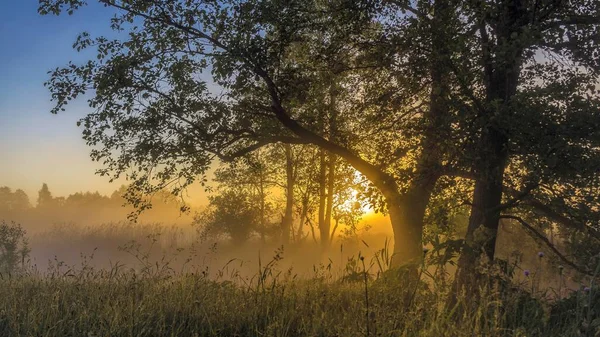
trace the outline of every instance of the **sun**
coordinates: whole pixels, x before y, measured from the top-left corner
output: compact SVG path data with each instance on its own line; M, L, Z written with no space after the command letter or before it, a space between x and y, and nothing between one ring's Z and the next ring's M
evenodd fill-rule
M360 172L356 171L354 173L353 182L357 188L352 187L349 194L347 194L345 199L343 203L341 204L341 208L347 211L359 211L364 215L371 214L375 212L371 205L363 200L361 200L360 191L364 189L360 187L367 187L366 179Z

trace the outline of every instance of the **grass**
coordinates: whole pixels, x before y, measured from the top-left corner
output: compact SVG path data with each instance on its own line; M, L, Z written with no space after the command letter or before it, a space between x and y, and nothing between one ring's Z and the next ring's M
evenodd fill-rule
M134 270L118 264L109 269L97 269L85 263L76 268L56 262L44 273L29 271L18 277L3 276L0 282L0 336L327 336L596 336L600 334L598 312L595 290L574 293L573 297L554 303L541 300L518 288L501 290L500 286L471 290L470 294L458 296L458 307L447 307L450 284L435 279L410 285L386 273L377 278L364 272L369 267L357 262L340 277L336 276L325 266L315 269L314 275L307 277L296 276L291 270L278 270L281 252L277 252L272 260L261 262L255 275L242 276L230 265L212 271L207 267L190 268L185 272L174 271L167 261L150 263L144 255L140 255L141 268Z
M457 294L456 302L449 301L452 285L451 270L439 265L424 266L419 273L420 282L407 282L395 272L386 271L389 261L388 241L380 251L372 247L365 256L350 248L348 242L335 253L340 255L308 270L307 265L316 258L308 246L286 247L285 258L283 250L261 245L236 250L221 244L218 253L214 245L197 246L187 242L189 235L176 228L151 226L141 227L107 225L100 228L82 228L79 232L55 229L32 238L32 250L41 256L62 247L69 257L69 262L56 258L41 267L34 262L17 274L0 274L0 336L261 336L594 336L600 336L600 290L589 282L587 290L573 291L567 297L559 287L557 296L549 287L540 286L552 269L541 269L547 259L538 258L530 265L531 275L523 279L523 270L512 264L514 275L505 275L492 268L485 269L492 280L490 286L468 289L468 293ZM76 250L86 251L89 255L73 256ZM436 260L436 254L428 253L428 263ZM247 257L243 260L230 257L236 254ZM561 268L559 285L563 287L563 272Z

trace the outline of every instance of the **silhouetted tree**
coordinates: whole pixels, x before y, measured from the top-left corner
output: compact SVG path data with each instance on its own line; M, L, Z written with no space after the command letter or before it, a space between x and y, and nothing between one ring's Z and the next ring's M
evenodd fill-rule
M467 248L461 258L463 276L470 275L477 256L482 252L490 259L494 260L499 222L501 218L516 220L530 230L537 231L519 216L525 209L534 210L551 217L543 205L536 205L535 200L552 199L559 193L565 202L563 210L580 208L570 203L578 199L584 200L590 217L598 204L597 190L600 183L597 174L600 164L597 148L600 144L597 129L600 124L600 99L594 86L600 73L597 55L596 37L600 24L600 8L596 1L546 2L512 1L485 2L461 5L461 13L471 21L476 34L465 42L479 66L468 73L460 74L469 84L463 89L475 99L473 105L478 121L474 129L472 153L474 186L470 221L466 239Z
M253 205L251 197L246 190L227 189L216 195L210 197L210 207L197 219L200 225L199 229L203 235L214 235L225 234L229 236L235 244L239 245L245 243L249 238L251 234L259 229L260 221L260 216L257 208Z
M37 206L39 208L48 208L56 205L54 198L51 193L47 184L43 183L42 187L39 191L38 193Z
M313 67L327 65L319 61L327 56L340 61L339 69L363 69L353 48L361 45L359 37L363 29L372 27L370 5L364 4L362 13L351 6L301 1L248 3L241 5L234 1L210 3L194 2L124 2L100 1L123 11L112 23L115 29L125 28L126 23L136 17L143 23L138 30L130 30L128 41L92 40L88 34L80 35L75 49L84 49L92 45L99 47L98 59L81 66L55 70L48 84L58 102L54 112L61 111L66 103L92 87L97 89L89 103L98 110L82 120L84 136L89 145L103 145L105 149L93 152L93 159L107 163L101 173L118 175L136 165L129 177L136 182L130 186L148 194L174 181L180 182L172 190L176 193L205 173L213 157L227 161L271 143L313 144L344 159L363 174L383 196L395 230L397 262L418 261L422 255L420 231L407 228L401 217L402 195L394 175L367 156L362 156L353 137L339 137L340 142L329 139L315 123L315 103L325 95L317 83L323 78ZM370 124L353 111L339 112L340 120L357 117L338 129L349 135ZM58 0L41 2L40 13L59 13L66 7L75 9L86 2ZM223 99L209 90L201 73L211 64L213 80L226 91L227 99ZM349 93L353 76L349 70L345 87ZM145 104L137 104L137 97L144 97ZM348 52L338 48L345 45L352 49ZM160 179L147 179L149 174ZM166 80L171 86L161 86ZM361 131L364 138L370 133Z
M15 223L7 223L1 220L0 225L0 274L13 273L18 272L20 263L22 267L30 251L27 242L25 229L24 231L21 226Z
M0 215L10 213L23 212L27 210L31 207L27 194L22 190L18 189L13 192L9 187L3 186L5 187L0 187Z

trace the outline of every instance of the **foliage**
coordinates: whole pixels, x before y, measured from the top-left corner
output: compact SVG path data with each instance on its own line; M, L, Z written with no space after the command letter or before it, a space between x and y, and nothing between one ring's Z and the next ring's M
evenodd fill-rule
M242 3L233 0L222 2L100 2L120 10L110 26L116 31L129 31L124 39L93 38L85 32L75 42L75 50L96 48L97 59L78 65L74 64L54 70L47 84L56 102L55 112L61 111L68 102L93 89L95 95L87 102L95 110L82 120L84 140L93 147L92 158L106 165L99 173L116 178L125 174L132 182L127 199L143 209L145 205L138 192L149 193L169 186L174 194L181 194L184 188L198 179L202 182L213 158L229 161L270 143L313 144L354 159L354 163L373 172L380 170L358 155L359 149L368 152L375 162L384 162L395 156L386 156L394 147L380 147L381 143L395 145L399 135L394 132L380 133L375 130L364 130L377 116L359 100L339 105L336 144L329 137L319 114L325 107L333 74L340 100L352 99L357 79L350 74L371 68L361 67L359 53L361 27L370 25L369 12L373 5L368 3L271 2L265 1ZM40 2L40 14L74 11L86 1L49 0ZM393 112L378 123L397 126L403 111ZM360 141L370 145L363 149L353 148ZM135 17L141 18L140 25L133 24ZM155 16L169 20L151 19Z
M17 189L13 193L9 187L4 186L0 188L0 214L5 214L11 212L21 212L26 210L30 208L31 206L29 199L26 193L22 189Z
M259 230L260 220L259 210L252 201L251 197L246 191L233 189L227 189L220 194L210 197L210 204L208 208L197 220L199 224L199 230L204 235L214 235L225 234L229 236L235 244L242 244L246 242L252 233Z
M584 335L588 335L592 336L600 330L600 293L597 287L594 288L586 287L574 292L567 297L558 301L552 305L550 313L550 318L555 325L560 326L567 326L571 325L569 329L562 330L565 335L570 334L576 334L580 332Z
M105 165L98 173L116 179L124 175L132 181L125 198L142 210L149 206L144 196L166 188L179 197L194 180L203 183L213 160L231 161L272 143L311 144L343 159L370 181L364 192L377 210L390 212L399 259L420 261L424 225L438 219L445 236L456 234L448 222L454 206L473 205L465 243L474 246L484 243L487 256L493 260L499 219L505 216L528 227L532 235L543 236L544 221L589 234L598 232L599 161L600 97L595 85L599 72L597 41L600 8L595 0L580 0L567 2L489 1L237 1L142 1L98 0L117 12L109 25L121 38L94 37L83 32L73 45L76 50L96 49L96 58L80 64L72 63L52 71L47 85L55 102L54 113L64 110L69 101L93 92L88 101L91 111L80 122L93 159ZM41 0L40 14L71 13L89 2L81 0ZM443 202L455 191L465 200ZM425 233L428 241L441 232L435 229ZM479 229L484 239L476 243L472 238Z
M28 246L28 242L26 237L26 233L19 224L13 223L7 223L1 220L0 225L0 274L5 275L10 274L14 274L21 271L28 256L30 251Z

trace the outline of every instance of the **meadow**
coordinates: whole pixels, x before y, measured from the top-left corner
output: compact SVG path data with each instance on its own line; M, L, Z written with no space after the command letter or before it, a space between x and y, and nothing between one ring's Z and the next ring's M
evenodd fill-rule
M425 265L420 269L420 282L407 282L398 272L386 271L386 246L378 250L361 243L363 249L336 252L335 257L318 262L318 249L304 246L301 254L294 254L294 247L283 249L274 245L262 246L260 256L254 245L240 251L224 243L195 242L182 228L151 225L107 224L102 226L76 229L67 226L57 227L31 236L31 258L19 272L2 274L0 281L0 335L7 336L598 336L600 332L600 295L591 280L579 289L556 289L542 285L546 274L533 272L523 278L521 267L511 263L508 272L489 271L489 286L452 296L451 266ZM59 246L73 251L86 246L91 253L68 257L66 262L57 255L42 266L33 261Z

